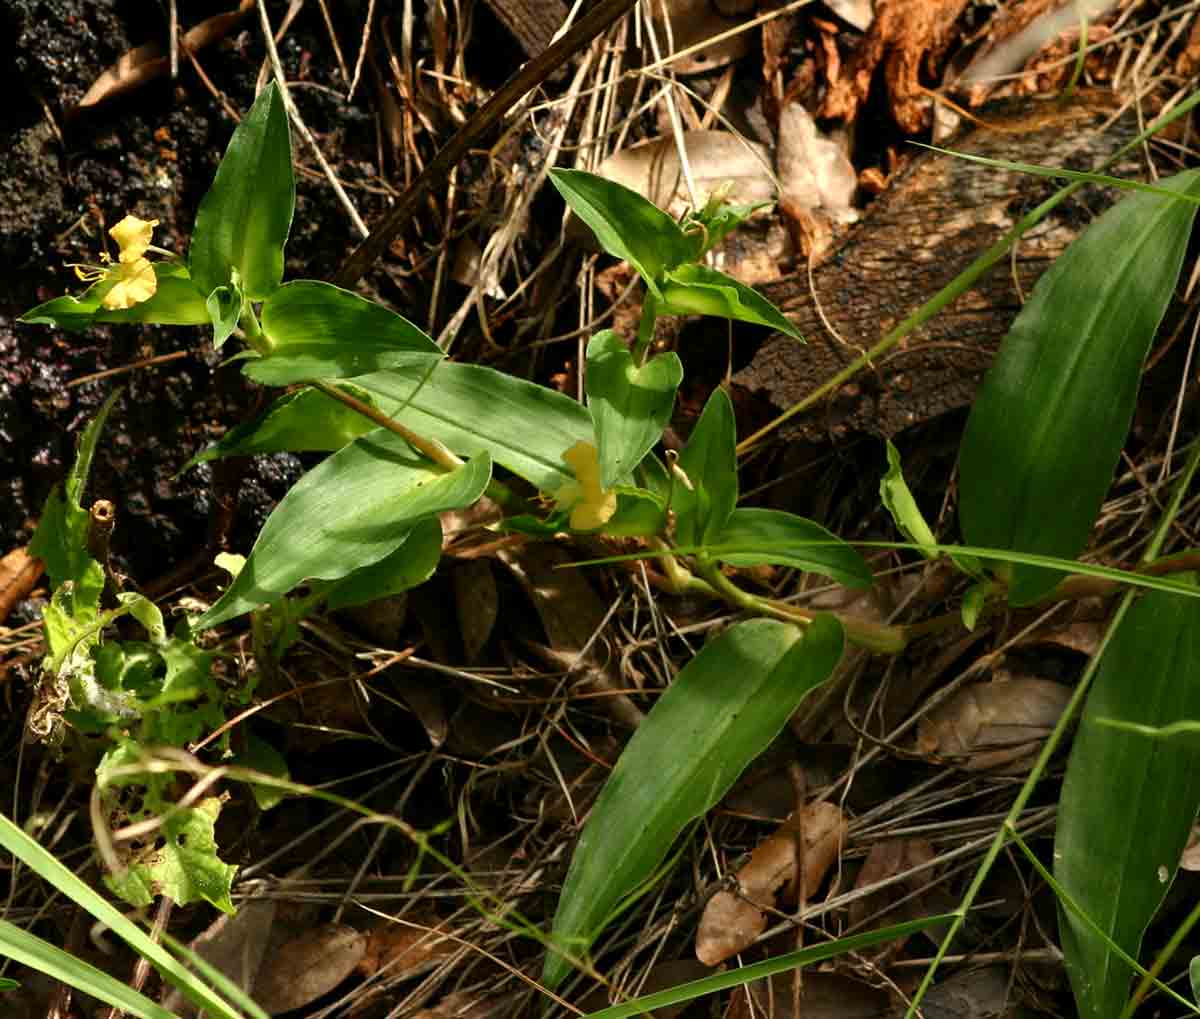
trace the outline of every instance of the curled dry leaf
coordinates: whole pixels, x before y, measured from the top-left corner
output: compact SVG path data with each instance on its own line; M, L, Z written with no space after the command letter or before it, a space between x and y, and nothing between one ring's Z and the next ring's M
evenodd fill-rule
M82 110L137 88L167 72L169 68L169 59L158 44L150 43L135 48L122 55L115 64L103 71L90 87L78 104L76 110ZM186 32L180 42L180 50L196 52L226 36L255 6L255 0L241 0L236 9L209 17Z
M930 902L932 871L928 866L937 858L933 845L924 838L881 840L873 845L859 873L854 886L855 891L888 882L883 887L851 903L848 914L851 925L857 929L869 919L875 917L870 930L939 912L944 904L939 901L934 908ZM898 951L907 939L903 938L889 943L884 951ZM918 867L925 868L916 873L907 874Z
M792 815L752 852L750 859L737 873L738 893L720 891L708 902L700 921L696 944L696 957L708 966L714 966L747 948L763 933L769 921L762 910L775 908L779 901L807 900L815 894L830 867L837 859L847 831L847 818L835 804L815 801ZM803 877L803 895L799 894L801 873Z
M680 52L729 32L749 16L750 11L735 11L734 17L727 17L709 0L665 0L651 5L660 48L665 56L669 52ZM672 61L668 65L671 70L684 75L703 73L729 64L745 55L751 46L750 31L744 31L704 46L695 52ZM725 8L730 9L745 5L737 0L724 0ZM669 21L669 27L663 19L664 10Z
M1023 771L1059 718L1072 692L1062 684L1035 678L1014 678L970 685L922 718L918 728L917 745L919 752L936 760L954 764L971 771L997 769L1007 772Z
M915 133L927 126L931 101L921 80L923 73L930 75L952 37L952 27L968 0L879 0L869 31L826 95L820 114L821 118L837 118L849 122L855 119L858 107L867 97L876 68L882 63L894 118L903 131Z
M193 940L189 946L198 956L247 993L255 997L256 982L262 962L269 946L277 912L277 902L268 898L241 903L235 915L222 914L204 931ZM184 1019L195 1019L199 1009L173 987L163 1000L164 1008Z
M12 550L0 560L0 622L4 621L16 603L29 595L44 571L44 565L41 560L31 557L24 546Z
M358 967L366 952L368 936L350 927L339 924L326 924L304 932L284 943L277 952L264 958L255 987L254 996L259 1005L270 1014L287 1012L305 1005L335 989Z
M801 104L791 103L780 112L778 147L776 157L780 186L781 209L796 227L800 235L798 246L807 254L819 260L833 243L833 224L848 224L857 220L858 214L851 204L857 187L857 172L842 146L819 131L813 118Z
M776 189L766 148L725 131L696 130L683 132L684 145L700 204L704 203L713 191L731 181L732 187L727 199L730 203L749 204L774 200ZM628 187L677 218L692 207L674 139L661 138L631 146L606 159L596 171L600 175Z

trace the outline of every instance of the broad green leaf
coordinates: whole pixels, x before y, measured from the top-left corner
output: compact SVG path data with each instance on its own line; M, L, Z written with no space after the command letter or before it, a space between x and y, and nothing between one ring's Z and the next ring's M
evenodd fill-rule
M550 172L551 181L570 207L593 232L601 246L610 254L629 263L642 277L652 294L659 296L658 283L664 272L692 259L695 248L673 219L638 193L619 184L583 171L553 168Z
M198 453L180 470L181 474L201 463L224 457L278 452L335 451L379 426L372 421L317 389L307 388L278 397L256 421L234 427L218 441ZM347 383L340 383L341 387L369 406L374 402L370 395Z
M280 386L313 379L347 378L396 367L427 366L443 357L442 351L423 331L396 313L351 292L326 283L298 279L279 288L264 302L260 325L274 348L268 356L248 362L242 369L247 376L263 384Z
M663 502L646 490L623 486L618 486L616 490L618 497L616 513L603 525L603 532L610 536L651 536L661 534L665 529L667 520Z
M240 1019L240 1014L219 995L188 971L159 944L25 832L4 815L0 813L0 845L58 891L105 925L155 968L167 982L178 988L193 1004L209 1010L214 1019ZM90 979L91 975L57 955L51 956L42 949L39 958L54 967L54 973L66 982L86 989L87 984L75 982ZM161 1013L151 1012L148 1019L161 1019ZM43 968L35 962L23 960L36 968ZM3 931L11 933L7 925Z
M191 624L193 631L210 628L282 596L306 579L338 580L389 555L407 539L417 521L433 514L470 505L481 496L491 476L491 460L484 453L451 473L444 473L414 453L403 439L382 428L359 438L318 465L291 488L266 521L245 564L218 602Z
M1039 281L1008 333L972 410L960 451L960 520L966 543L1072 559L1082 550L1108 488L1130 424L1145 355L1172 294L1190 236L1195 204L1139 193L1123 200L1089 226ZM1013 568L1009 599L1014 606L1032 603L1055 586L1059 573L1017 565ZM1200 171L1188 171L1161 183L1164 188L1189 193L1200 191Z
M175 1014L161 1007L128 985L70 953L4 920L0 920L0 955L45 974L107 1004L113 1005L140 1019L177 1019ZM0 991L20 986L12 981L0 982Z
M662 299L656 309L659 314L697 315L710 315L767 326L797 339L804 340L796 327L777 309L757 292L725 274L700 264L684 264L669 270L661 285Z
M1102 719L1155 727L1200 714L1200 602L1159 592L1148 592L1132 605L1109 643L1094 680L1069 759L1058 810L1054 874L1067 893L1110 939L1136 959L1144 931L1168 892L1200 803L1200 749L1190 741L1158 741L1102 723ZM1131 972L1098 935L1072 913L1060 913L1060 935L1078 1008L1083 1019L1108 1019L1119 1014L1130 992Z
M384 559L356 571L332 588L326 599L326 607L331 610L354 606L394 595L413 588L429 579L435 571L441 557L443 536L440 520L435 516L417 522L402 545Z
M114 892L136 907L149 905L160 893L180 906L204 900L228 914L236 912L229 894L237 867L225 864L217 857L214 826L222 804L218 797L201 800L194 808L175 808L164 817L160 835L164 841L160 848L153 841L130 861L124 874L106 876L106 882Z
M738 487L736 452L736 426L731 402L724 390L717 387L712 393L677 462L690 482L690 488L679 479L674 480L671 508L676 512L676 535L681 545L710 544L724 526L737 503Z
M592 419L580 403L552 390L485 367L441 361L430 374L416 369L396 370L359 377L354 382L377 397L381 410L418 434L440 441L460 456L472 456L485 451L496 462L550 495L576 478L561 456L578 441L593 441Z
M283 94L273 81L262 91L235 131L213 181L197 212L189 255L190 275L205 298L216 288L230 284L236 277L247 297L253 300L265 300L281 283L284 264L284 250L294 210L295 192L287 114Z
M683 376L682 362L674 351L660 354L639 368L622 339L613 330L605 330L592 337L587 349L586 387L589 407L596 434L602 486L609 489L629 475L659 440L671 417L676 393Z
M153 265L158 284L155 294L148 300L126 309L108 309L103 307L102 300L115 283L110 280L96 283L79 297L63 296L37 306L19 318L20 322L51 325L70 331L82 331L97 322L128 323L145 323L169 325L202 325L211 321L204 295L191 281L183 263L161 262Z
M575 850L554 919L552 940L568 952L577 956L586 952L620 904L651 875L683 828L718 802L747 765L775 738L807 693L827 679L841 658L844 634L834 617L822 614L803 632L790 624L754 619L734 626L706 646L676 677L631 738L592 809ZM543 976L547 988L555 989L569 973L569 963L553 952L547 956Z
M214 329L213 345L214 349L220 349L237 327L242 312L243 296L240 288L235 282L214 289L207 298L206 305Z
M783 511L760 508L735 508L723 528L712 539L709 555L718 560L738 567L768 564L782 565L826 576L850 587L862 588L871 586L874 576L858 551L815 522Z

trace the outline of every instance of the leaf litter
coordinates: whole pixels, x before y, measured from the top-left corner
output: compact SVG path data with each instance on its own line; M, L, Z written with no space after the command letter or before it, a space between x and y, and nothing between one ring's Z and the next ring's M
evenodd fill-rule
M662 597L648 585L653 574L570 570L582 554L544 556L532 545L483 557L438 590L422 592L420 612L400 613L383 641L350 624L307 631L305 655L284 664L303 680L336 673L353 676L354 698L340 690L341 713L318 709L315 696L299 696L300 711L267 724L294 729L288 754L315 775L344 784L360 800L431 826L456 816L447 840L477 883L500 890L514 909L537 920L558 889L576 825L623 743L670 677L721 623L701 605ZM888 677L871 673L844 689L845 724L833 731L845 761L775 833L724 805L717 809L666 885L641 903L595 952L626 995L689 977L696 969L670 969L696 949L728 942L747 959L792 947L803 924L869 924L900 909L931 911L932 888L975 850L962 822L993 811L1005 798L1004 770L1022 765L1052 723L1092 632L1077 628L1049 639L1068 651L1041 655L1046 673L967 686L918 722L915 707L898 722L885 711ZM366 877L354 877L374 838L312 803L289 799L271 814L239 813L246 865L262 867L275 853L312 867L315 878L252 877L273 900L310 900L323 923L277 946L275 986L295 990L315 959L332 965L324 980L282 1001L285 1008L354 980L376 979L360 1014L469 1015L529 1014L535 998L509 968L476 951L450 972L437 973L441 952L381 925L357 901L440 928L533 974L538 951L473 909L459 880L393 836ZM780 178L818 177L813 205L841 216L854 208L854 154L822 147L822 117L853 123L870 105L870 88L881 84L888 114L910 132L929 122L930 97L962 27L955 3L921 3L905 25L897 4L830 4L842 21L832 33L798 16L788 46L773 50L783 88L795 83L798 102L758 113ZM388 157L399 168L418 164L480 86L449 82L450 72L470 74L468 54L444 4L433 4L429 23L440 43L437 79L422 76L412 29L399 15L375 24L378 95L394 97L404 81L423 96L423 118L404 105ZM561 295L562 286L531 257L532 245L515 240L488 257L505 285L482 294L501 329L473 331L459 320L464 356L509 357L530 337L549 338L563 325L503 294ZM850 1015L889 999L875 969L845 959L832 970L753 987L730 1002L726 1015L787 1014L797 993L805 1015ZM1006 955L1005 964L947 979L941 992L969 1015L1002 1015L1021 956L1003 929L993 929L980 942ZM609 160L643 149L671 158L676 142L633 135L600 103L586 110L575 100L546 119L578 117ZM451 232L438 233L431 218L398 245L405 271L435 283ZM686 134L716 136L725 152L710 165L695 157L704 181L738 176L771 182L761 169L734 172L746 147L722 128ZM507 186L481 172L471 210L442 208L468 234L479 211L518 209ZM976 673L976 656L1029 654L998 627L985 652L966 646L938 678ZM235 936L230 972L240 981L267 950L260 931ZM613 93L629 86L618 63L599 61L580 85ZM834 81L820 108L803 90L819 48ZM724 3L694 40L748 21L750 6ZM711 46L675 72L701 76L739 52ZM418 688L435 693L442 712L387 708ZM780 595L814 598L784 572L760 578ZM272 930L271 907L243 900L238 918ZM113 74L134 95L146 57ZM780 761L793 761L807 749L784 733ZM374 675L367 669L402 650L417 653ZM32 912L37 896L23 888L14 906ZM517 121L537 139L539 111ZM933 611L921 594L898 611ZM911 945L893 950L900 962L922 953ZM757 30L734 35L745 54ZM779 170L781 157L800 164L796 176ZM736 893L720 883L726 870L736 876ZM793 148L784 128L806 139ZM354 722L367 707L372 726ZM628 26L609 41L633 38Z

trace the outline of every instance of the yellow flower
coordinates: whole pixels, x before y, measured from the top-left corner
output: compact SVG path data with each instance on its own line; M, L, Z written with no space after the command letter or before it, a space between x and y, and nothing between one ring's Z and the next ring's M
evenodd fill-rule
M141 260L151 244L153 229L159 224L158 220L144 221L132 215L126 215L122 220L109 230L110 235L119 246L119 262L124 263L136 263Z
M119 247L118 260L115 264L106 251L100 254L102 265L69 264L81 280L91 283L109 281L114 283L101 299L103 307L114 310L124 310L150 299L157 291L157 278L152 263L143 255L151 247L152 233L159 220L146 221L128 214L108 232Z
M556 494L556 502L561 507L571 506L570 525L573 530L592 530L600 527L615 514L617 506L617 493L602 487L597 448L593 443L580 440L562 454L562 459L574 472L576 480L563 485Z

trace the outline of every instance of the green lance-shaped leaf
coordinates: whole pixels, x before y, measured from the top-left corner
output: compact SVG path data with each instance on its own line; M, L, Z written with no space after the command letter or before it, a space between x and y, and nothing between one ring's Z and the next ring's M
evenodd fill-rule
M375 396L379 409L418 434L439 441L464 458L485 452L496 462L550 495L576 478L561 456L578 441L594 441L591 417L581 404L555 391L482 366L442 361L430 372L417 369L391 370L357 378L354 382Z
M161 262L153 264L158 283L155 294L147 300L125 309L108 309L103 306L102 299L115 284L114 280L100 281L89 288L80 297L64 296L45 302L22 315L18 321L33 324L46 324L74 332L85 330L95 323L143 323L167 325L202 325L210 322L205 297L191 280L186 267L180 263Z
M73 466L64 483L53 488L45 501L39 523L29 547L30 554L43 560L53 586L57 588L67 580L93 591L97 578L103 584L103 573L87 551L89 515L82 505L82 498L90 473L92 462L105 422L121 392L117 389L105 401L96 415L83 431Z
M280 287L263 303L261 325L273 348L269 356L248 362L243 369L245 375L263 384L280 386L313 379L336 379L357 376L401 366L427 367L443 357L442 351L423 331L396 313L341 288L313 280L297 280Z
M1200 803L1200 747L1192 740L1158 740L1103 724L1111 720L1156 727L1200 715L1200 601L1151 590L1129 609L1103 655L1072 749L1058 809L1054 875L1074 901L1118 947L1136 958L1145 929L1168 892ZM1060 912L1061 943L1082 1019L1109 1019L1119 1014L1130 992L1131 970L1111 950L1102 937L1071 912Z
M870 587L874 576L858 551L815 522L783 511L760 508L735 508L707 551L715 559L735 566L744 567L768 564L781 565L820 574L851 587Z
M660 354L639 368L622 339L613 330L604 330L593 337L587 348L586 388L589 408L595 429L602 487L610 488L629 475L661 437L672 413L676 392L683 376L682 362L674 352Z
M672 218L635 191L601 177L579 170L555 169L550 171L551 181L570 207L592 231L605 251L629 263L642 277L652 294L659 296L658 284L664 272L692 259L695 254L694 246Z
M719 388L713 391L677 462L688 481L675 477L670 506L676 511L676 538L681 545L712 544L736 506L738 495L736 448L736 427L732 405L726 392Z
M205 298L216 288L231 283L235 270L244 293L252 300L265 300L281 283L284 264L284 250L294 210L295 191L285 99L274 81L264 89L237 128L197 213L189 255L190 275Z
M695 315L709 315L767 326L797 339L803 339L794 325L773 305L751 288L720 272L700 264L684 264L669 270L660 286L662 299L655 309L660 314Z
M584 954L616 910L652 874L684 827L718 802L749 763L768 746L809 691L827 680L842 655L842 626L833 616L821 615L803 633L792 625L768 620L752 620L735 625L709 644L681 671L638 728L622 754L591 811L574 853L554 921L551 940L573 955ZM572 967L554 952L547 955L543 978L548 988L558 987Z
M1151 194L1139 194L1121 201L1087 228L1039 281L1008 333L972 410L960 452L960 518L966 544L1072 558L1082 550L1107 490L1130 424L1144 358L1173 291L1189 239L1196 205ZM1009 597L1013 605L1030 604L1050 590L1060 577L1055 571L1018 565L1013 566ZM1200 189L1200 171L1188 171L1163 182L1163 187L1192 195Z
M218 441L198 453L179 471L180 475L198 464L223 457L281 452L335 451L379 426L368 418L317 389L307 388L281 396L256 420L233 428ZM371 396L349 383L343 382L338 385L364 403L373 404Z
M218 602L192 623L194 630L209 628L281 597L305 579L338 580L393 553L409 536L418 521L433 514L470 505L479 498L491 477L491 459L484 453L452 472L444 473L413 453L403 439L381 428L359 438L317 466L292 487L267 520L245 564Z
M356 571L340 582L335 582L326 599L326 607L331 610L355 606L401 593L423 583L433 575L441 558L443 534L439 518L435 516L417 522L403 544L387 557Z

